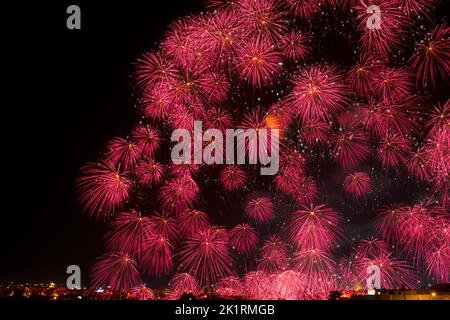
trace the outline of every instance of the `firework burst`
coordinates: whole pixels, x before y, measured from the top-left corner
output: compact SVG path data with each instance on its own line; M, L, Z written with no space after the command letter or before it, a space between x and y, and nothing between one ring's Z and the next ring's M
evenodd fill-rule
M78 186L80 194L80 201L84 206L85 210L89 212L93 216L97 218L102 216L106 218L108 214L120 208L129 197L131 189L133 184L127 173L122 173L115 168L115 166L108 162L103 162L95 164L93 163L82 168L82 173L85 175L78 180Z
M270 198L264 197L255 197L250 199L247 204L245 210L248 217L260 223L266 222L270 221L273 217L274 213L274 206Z
M219 279L233 274L234 272L232 266L232 258L229 252L227 244L220 236L219 238L211 228L196 234L189 239L185 241L185 244L178 254L179 260L180 258L179 270L195 275L198 281L203 285L210 285L214 283Z
M333 119L340 112L344 110L344 105L349 102L347 97L348 89L344 82L344 78L342 74L336 66L327 67L321 66L312 66L306 68L292 80L293 87L293 91L288 97L288 102L290 103L293 113L297 115L304 121L314 119L321 119L327 121Z
M365 197L371 192L372 186L372 181L369 175L363 172L355 172L350 174L346 177L344 181L343 186L346 192L351 193L355 198L361 197Z
M136 261L131 257L129 255L117 253L109 253L99 258L92 270L92 282L95 287L107 288L108 287L112 290L127 290L136 287L140 282L140 277Z
M234 248L239 252L247 255L256 249L256 246L258 241L257 234L254 228L248 224L244 223L245 224L240 224L234 227L230 232L230 236L229 241L230 245Z

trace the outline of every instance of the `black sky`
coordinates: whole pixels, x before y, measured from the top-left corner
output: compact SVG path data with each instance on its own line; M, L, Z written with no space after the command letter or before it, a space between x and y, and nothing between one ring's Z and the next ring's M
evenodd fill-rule
M137 114L130 99L129 74L132 61L145 50L152 48L168 25L177 17L201 8L202 0L167 0L161 1L72 1L16 3L2 9L5 24L2 50L8 54L2 74L7 83L3 94L7 101L2 107L2 174L3 180L0 243L0 283L13 280L22 281L65 283L65 268L71 264L78 264L84 272L89 269L96 257L102 253L101 239L103 226L89 219L76 202L74 181L79 175L79 168L88 161L94 161L104 145L113 136L127 133ZM71 4L79 4L82 12L82 29L78 31L66 29L66 7ZM83 282L88 281L84 273Z

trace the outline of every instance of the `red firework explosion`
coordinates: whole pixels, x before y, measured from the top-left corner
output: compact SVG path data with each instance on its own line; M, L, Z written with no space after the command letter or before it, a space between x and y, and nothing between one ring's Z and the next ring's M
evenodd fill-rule
M155 235L163 237L169 239L174 242L178 241L179 235L179 222L177 218L167 213L161 214L157 213L149 217L150 218Z
M98 259L92 271L92 282L94 286L103 288L110 287L111 290L127 290L136 287L140 282L140 277L136 261L131 257L129 255L117 253L108 253Z
M243 188L245 186L247 179L247 175L246 173L241 167L233 165L231 165L224 167L224 168L220 174L220 180L222 184L223 187L227 190L234 190Z
M229 252L226 242L211 229L206 230L196 234L186 241L184 247L180 250L179 255L180 262L178 269L195 275L201 285L209 285L214 283L221 278L233 274L232 265L232 258Z
M298 247L305 249L319 249L326 250L336 242L337 238L342 234L339 225L339 215L331 209L324 205L312 206L307 207L305 206L300 210L293 213L293 217L290 221L288 230L290 241Z
M208 219L209 219L207 214L203 212L196 210L188 210L184 212L179 216L179 227L180 231L184 236L189 237L202 231L206 229L209 224Z
M97 218L102 216L106 218L109 214L120 208L128 198L133 184L127 173L122 173L115 169L115 166L108 162L96 163L92 163L82 168L83 176L78 181L78 186L80 194L80 201L91 215Z
M361 172L357 172L350 174L346 177L344 181L343 186L346 192L351 193L355 198L361 197L365 197L371 192L372 186L372 181L370 177L367 173Z
M450 28L445 24L436 27L433 32L427 35L424 41L417 44L415 53L410 61L412 67L417 74L417 83L421 83L424 88L429 83L434 89L438 84L440 80L444 83L448 83L448 76L450 73L450 43L448 39L450 35Z
M282 63L282 58L281 53L277 52L273 44L268 40L262 37L258 37L251 41L239 51L238 57L238 61L236 65L237 71L242 79L248 82L254 86L261 87L270 84L279 72L281 61Z
M153 300L157 299L153 291L144 284L143 284L131 289L129 293L129 297L134 300Z
M153 224L149 217L142 216L141 213L135 210L130 210L130 212L125 212L119 213L115 219L110 223L110 230L105 236L107 248L113 252L124 252L136 256L138 256L144 245L144 240L150 236L152 236L154 232L152 226Z
M310 48L310 44L311 39L310 35L309 35L298 30L293 30L286 35L283 39L281 46L282 53L290 59L294 60L298 60L300 59L304 60L311 52Z
M158 131L148 126L141 126L136 127L132 134L132 138L136 145L141 155L148 158L152 158L158 150L160 146L160 135Z
M145 266L147 274L152 277L158 278L171 273L173 268L173 247L169 240L163 236L159 235L155 236L151 235L151 236L147 238L143 249L141 253L142 257L142 264Z
M165 168L163 164L155 162L154 160L144 160L139 162L136 168L136 175L139 181L142 185L149 186L153 184L159 184L162 180L164 173Z
M399 101L406 97L410 96L413 89L413 85L412 78L406 69L402 68L393 68L389 69L386 69L374 75L374 90L377 95L383 98L384 101L394 102Z
M286 269L288 265L287 248L286 244L279 237L274 235L269 237L264 243L261 249L261 258L258 265L258 270L268 273L273 273L282 271Z
M347 129L345 130L341 130L335 134L331 136L331 142L334 144L333 153L334 156L341 165L345 168L352 168L356 166L368 158L369 154L369 143L366 135L361 131L357 129L351 130Z
M391 53L394 49L399 47L402 43L400 36L404 34L407 26L409 25L409 21L406 16L403 15L396 5L393 0L377 0L369 1L361 0L360 4L356 7L358 16L356 17L360 23L359 28L363 33L360 39L361 44L364 52L375 52L384 56L386 56ZM381 14L380 28L367 28L368 20L373 18L374 10L368 10L370 5L375 5L379 7Z
M179 213L188 208L192 206L196 199L199 191L198 187L194 180L190 177L184 176L170 181L170 182L161 188L159 194L158 194L162 209L165 211Z
M230 236L229 241L230 245L234 248L239 252L247 255L256 249L256 247L258 240L257 234L254 228L248 224L244 223L245 224L240 224L234 227L230 232Z
M293 91L288 97L288 102L290 103L293 113L299 115L302 120L321 119L326 121L331 120L340 112L344 110L344 105L349 101L347 97L348 89L344 83L344 78L336 66L327 67L321 66L312 66L306 68L298 75L293 79Z
M274 206L270 198L257 196L249 200L246 206L245 211L248 217L260 223L268 222L273 219L274 211Z
M320 144L324 144L328 137L328 133L331 126L325 122L321 120L315 119L305 121L302 127L301 137L304 142L308 145L312 145L316 143Z
M373 84L373 79L375 74L376 74L387 64L387 60L381 56L373 53L364 53L360 58L357 64L351 68L348 74L350 84L357 94L361 96L368 96L374 93Z
M266 0L244 0L240 2L241 6L240 12L242 19L242 27L246 38L262 35L265 37L276 40L282 38L287 28L287 20L284 19L285 13L279 9L277 4L272 1Z
M360 241L355 252L355 257L360 260L363 259L376 259L376 257L385 256L389 254L388 244L381 239L375 238L371 238L369 239Z
M389 134L381 141L377 151L377 157L381 163L385 167L395 167L403 164L406 160L408 154L412 151L410 146L408 142L402 135L396 134Z
M187 273L177 273L171 280L170 284L173 290L176 299L178 299L182 294L187 293L197 295L200 293L200 290L196 280L194 277Z
M320 7L317 1L311 0L287 0L288 6L289 4L290 9L294 11L295 15L299 16L300 18L304 18L308 19L316 12L320 12Z
M113 138L109 143L107 147L107 152L106 157L109 162L113 163L116 167L122 168L126 171L133 169L136 163L140 156L140 152L139 148L136 143L126 140L122 138Z

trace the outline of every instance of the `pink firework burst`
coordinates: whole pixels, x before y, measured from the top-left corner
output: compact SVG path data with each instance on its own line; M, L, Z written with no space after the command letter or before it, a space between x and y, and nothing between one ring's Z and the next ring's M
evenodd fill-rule
M287 21L285 18L285 12L281 10L276 2L265 0L244 0L240 2L240 10L242 26L247 38L249 37L262 35L265 37L276 40L280 39L284 37L284 33L287 27Z
M230 232L229 242L231 246L241 253L247 255L254 251L256 247L258 240L257 234L254 228L248 224L244 223L235 226Z
M280 273L274 274L270 277L271 285L270 299L294 300L301 299L300 293L304 288L304 277L302 277L302 274L293 270L287 270Z
M236 66L237 71L241 79L245 80L255 87L262 87L270 84L273 80L280 72L282 59L281 55L270 41L262 37L259 36L252 40L251 40L239 50Z
M288 227L289 240L299 248L308 249L315 248L324 250L330 248L342 234L342 232L339 226L340 217L336 212L324 205L312 206L307 207L305 206L300 210L294 212Z
M258 222L258 223L262 223L267 222L273 219L274 215L274 207L273 203L270 198L257 196L250 199L245 207L245 211L248 217Z
M233 276L229 276L231 277L226 277L219 280L215 285L215 293L222 297L242 297L244 293L245 289L245 287L240 278Z
M280 237L273 235L268 238L263 244L261 251L261 257L258 264L258 270L270 274L283 271L287 269L288 265L287 248L286 244L282 241Z
M373 53L363 53L355 66L354 66L349 70L348 75L349 81L351 86L359 96L369 96L374 93L373 83L373 79L374 75L380 71L387 63L387 59Z
M435 278L438 283L448 283L450 280L450 245L447 243L435 249L427 254L426 265L427 274Z
M277 189L287 194L293 194L296 187L296 184L303 175L303 173L297 171L287 170L280 170L279 174L275 177L275 185Z
M268 111L268 113L266 117L266 121L269 127L271 128L275 128L280 129L284 127L288 127L290 124L292 120L292 114L289 107L286 105L280 102L279 104L278 102L271 105Z
M400 204L392 204L394 205L385 206L378 211L375 227L376 230L383 235L384 238L388 241L395 244L399 241L402 235L401 224L408 209L406 205Z
M178 240L179 236L179 222L177 218L167 213L161 214L157 213L149 217L152 223L152 227L154 232L157 236L161 236L168 239L174 243Z
M448 83L448 79L450 72L450 43L448 39L450 35L450 28L445 24L437 26L434 30L425 37L425 41L418 43L415 48L415 52L410 61L412 69L417 73L417 83L422 85L425 88L429 82L432 88L436 88L440 82L444 83Z
M376 259L376 257L385 256L389 254L389 249L387 243L381 239L375 238L371 238L366 240L362 240L359 242L355 252L355 256L357 260L364 259Z
M319 144L323 144L327 141L330 128L330 125L322 120L316 119L311 119L305 121L302 126L301 133L301 139L308 145Z
M428 162L427 150L423 147L419 147L418 149L410 153L409 157L406 160L405 165L408 172L412 175L423 181L428 180L431 174L427 164Z
M229 165L224 167L220 174L220 180L222 185L225 189L230 191L233 190L242 189L245 185L247 181L247 175L245 171L240 167L236 165Z
M227 242L215 234L213 230L208 229L204 231L196 234L189 239L185 241L183 246L178 254L179 260L179 270L195 275L200 284L209 286L216 282L217 280L235 273L232 267L232 258L229 252Z
M423 15L427 17L428 17L429 12L430 12L437 1L435 0L394 0L395 5L401 9L405 14L410 15L420 16Z
M173 107L175 96L171 90L170 85L165 83L166 84L160 84L153 87L144 91L141 98L141 101L145 109L144 110L145 116L148 118L158 120L166 119Z
M137 144L133 141L129 141L122 138L114 138L109 142L107 147L106 156L107 160L115 165L120 168L122 168L126 171L133 169L137 161L140 157L140 150Z
M385 69L379 72L374 74L374 90L376 94L383 98L384 101L394 102L401 101L406 97L410 96L413 90L414 86L411 75L409 73L405 68L391 68L389 69Z
M142 55L138 60L136 64L135 77L137 85L140 87L147 90L151 87L157 83L162 82L173 80L177 74L177 70L173 63L169 60L161 53L148 52Z
M400 222L400 233L399 242L402 246L401 247L406 256L412 260L417 267L425 260L430 247L434 245L436 240L434 236L435 234L437 220L435 215L440 216L447 211L442 207L434 205L431 200L426 202L422 202L408 208L407 212L403 216L403 218Z
M292 30L284 37L281 46L282 53L290 59L294 60L303 60L310 54L311 50L311 39L310 35L306 33L302 33L301 31L297 30Z
M151 236L147 238L145 244L141 253L142 257L142 265L145 266L146 271L149 276L159 278L163 276L167 275L171 273L173 268L173 254L172 256L173 247L169 240L160 234L156 236Z
M200 78L200 84L203 90L208 102L214 102L216 103L221 102L226 99L229 93L230 88L230 84L226 76L220 73L211 72L204 75Z
M295 198L296 202L301 205L313 203L317 198L319 194L318 187L316 182L313 178L304 176L299 176L299 179L295 183L293 189L290 190L290 195Z
M212 9L212 10L223 11L235 11L238 7L239 2L235 0L206 0L206 7Z
M89 212L94 217L98 218L102 216L106 218L108 214L112 213L121 207L128 200L133 183L129 178L129 174L120 172L114 165L109 162L103 162L99 163L92 163L85 166L81 169L83 176L77 180L80 194L79 200L84 206L85 210Z
M406 162L407 156L412 150L408 142L402 135L390 133L380 141L380 144L377 150L377 158L381 163L385 167L396 167L402 165Z
M230 113L226 110L220 107L213 106L207 109L205 114L204 121L206 128L211 129L216 129L220 130L224 132L228 129L233 128L233 119Z
M117 290L128 290L137 286L141 282L137 264L135 260L128 255L119 253L107 253L98 259L92 270L92 283L93 287L109 288L114 291Z
M381 273L381 286L385 289L392 289L404 287L409 288L416 288L419 284L419 279L413 267L411 266L405 261L394 258L391 254L376 257L375 259L363 259L359 261L359 279L364 280L370 276L367 272L368 267L372 265L379 266Z
M186 209L190 208L196 200L199 192L199 188L193 179L187 176L182 176L184 177L179 177L168 182L167 184L160 188L158 195L159 201L160 199L161 206L164 211L169 211L177 213L180 213Z
M308 279L310 283L319 278L327 278L327 275L332 274L334 271L335 266L333 260L327 251L326 251L320 249L314 248L312 249L303 249L295 253L293 258L296 269L301 273L305 274Z
M428 115L430 117L426 124L426 128L429 129L428 137L432 137L439 133L437 132L444 131L450 131L450 98L443 105L439 105L434 107Z
M290 148L286 147L281 150L280 161L280 169L283 171L287 171L296 172L300 174L303 172L303 168L305 165L306 160L304 155L300 152L294 148Z
M356 198L362 197L366 197L370 193L372 189L372 181L370 177L367 173L363 172L355 172L348 175L345 179L343 185L345 191L351 194Z
M366 135L361 130L357 129L352 130L348 129L344 129L331 136L331 141L334 146L332 150L334 156L343 168L352 168L356 166L368 158L369 154L369 143Z
M173 291L173 294L177 300L182 294L186 293L190 294L197 295L200 293L200 289L197 283L197 280L191 275L187 273L178 273L172 277L171 282L170 280L170 285Z
M306 19L310 19L312 15L316 12L320 12L320 7L318 2L314 0L287 0L287 3L290 8L295 14L301 18Z
M344 107L349 101L347 97L349 91L344 82L344 78L342 74L336 66L310 66L305 69L293 79L293 92L288 95L288 100L294 113L299 116L304 121L314 119L321 119L327 121L333 119L340 112L344 110Z
M200 232L205 230L209 224L209 219L207 214L203 212L196 210L185 210L179 217L179 225L180 231L184 236L188 238L193 235Z
M153 160L144 160L139 162L136 168L135 173L139 182L144 186L148 186L161 183L164 173L165 169L164 165Z
M133 300L153 300L157 299L153 291L144 284L142 284L138 286L131 289L129 293L129 297Z
M412 96L405 97L400 101L394 103L390 103L386 101L380 103L376 100L370 99L367 105L363 104L359 109L361 123L366 129L378 137L383 138L390 132L401 134L417 134L421 125L421 115L419 111L421 101L416 95L410 95Z
M140 154L150 159L153 157L160 147L160 135L159 131L153 128L146 126L141 125L136 127L132 133L132 138L136 145L138 149Z
M245 293L244 293L246 298L251 299L260 300L267 299L271 290L271 280L268 274L262 271L252 271L247 273L246 273L243 280Z
M133 209L128 212L119 213L110 225L110 231L105 236L107 248L112 252L123 252L138 257L143 247L145 239L153 234L152 221L148 218L150 217L142 216L139 211Z
M355 7L358 15L357 18L360 23L359 28L362 32L360 40L362 48L365 52L375 52L381 55L386 56L391 53L394 49L399 47L402 43L402 36L405 32L405 27L408 26L409 22L408 18L402 14L391 0L373 0L371 1L361 0L359 5ZM382 28L377 28L375 25L371 24L371 28L368 28L368 20L373 19L374 10L368 10L370 5L375 5L379 7L382 16L380 26Z
M238 15L228 11L223 11L211 16L208 22L208 27L210 31L203 40L207 45L211 54L214 58L214 63L219 69L223 70L223 69L227 70L233 67L237 53L237 47L242 43L242 36L241 23Z

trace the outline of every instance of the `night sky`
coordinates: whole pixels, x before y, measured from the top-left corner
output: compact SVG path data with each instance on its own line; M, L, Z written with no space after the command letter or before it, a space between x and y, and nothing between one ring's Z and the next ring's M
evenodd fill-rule
M21 282L43 282L54 281L64 285L66 266L76 264L82 268L82 282L87 282L87 273L98 255L103 253L102 245L103 225L87 218L76 201L75 181L79 175L79 168L88 161L94 161L105 144L113 136L126 134L138 116L131 99L129 75L132 61L145 50L152 48L170 22L188 12L197 11L202 7L202 0L166 0L162 6L161 1L123 1L119 2L101 1L59 1L53 4L41 1L28 4L21 2L2 9L6 24L7 45L1 45L8 54L6 84L7 103L2 105L2 143L3 177L0 244L0 283L13 280ZM66 29L66 7L71 4L79 4L82 12L82 29L75 31Z

